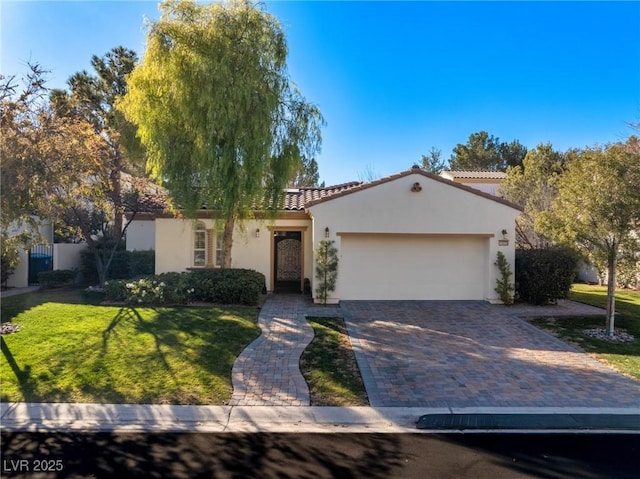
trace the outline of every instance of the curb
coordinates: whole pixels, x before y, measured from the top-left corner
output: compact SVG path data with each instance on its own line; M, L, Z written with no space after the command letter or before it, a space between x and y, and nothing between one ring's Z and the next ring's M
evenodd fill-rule
M206 406L82 404L54 403L43 404L32 403L1 403L2 431L11 432L172 432L246 433L252 432L297 433L484 433L492 432L509 433L593 433L640 434L640 430L615 428L616 421L612 421L611 427L603 426L603 417L637 415L640 421L640 408L478 408L328 407L250 406ZM598 428L590 429L584 427L538 429L526 428L468 428L458 425L449 429L416 429L419 418L429 415L445 416L480 415L558 415L558 423L563 424L561 418L570 415L599 415Z

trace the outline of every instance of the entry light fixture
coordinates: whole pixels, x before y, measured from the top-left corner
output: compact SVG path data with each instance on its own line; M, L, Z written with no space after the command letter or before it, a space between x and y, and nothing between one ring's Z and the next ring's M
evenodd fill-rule
M258 229L260 228L256 229L255 233L255 237L258 238L260 238L260 229Z
M330 230L328 226L326 227L325 228L325 238L329 238L330 236Z
M503 229L501 233L502 233L502 238L503 240L508 241L509 237L508 236L508 231L505 229Z

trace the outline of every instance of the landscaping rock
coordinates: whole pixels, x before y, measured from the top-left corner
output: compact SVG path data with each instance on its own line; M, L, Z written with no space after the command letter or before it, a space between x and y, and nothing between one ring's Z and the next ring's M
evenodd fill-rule
M0 326L0 334L2 335L6 335L15 333L19 331L20 327L17 325L12 323L6 322L7 323L2 323Z
M618 329L614 331L614 335L610 336L605 328L595 328L589 329L583 331L585 335L598 339L607 341L616 342L630 342L635 340L635 337L623 330Z

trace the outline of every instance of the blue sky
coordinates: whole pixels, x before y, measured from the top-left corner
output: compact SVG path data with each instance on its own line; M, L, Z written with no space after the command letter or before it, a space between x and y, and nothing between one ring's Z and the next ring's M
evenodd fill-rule
M323 131L323 150L318 157L321 179L331 184L357 179L368 169L385 176L408 168L432 147L440 148L447 159L456 143L465 143L471 133L485 130L505 141L518 140L529 148L550 141L559 150L622 140L633 132L626 123L640 121L640 2L324 2L268 1L265 9L281 20L289 45L289 68L291 77L308 100L319 105L327 123ZM49 87L64 87L66 79L76 71L89 68L92 54L102 55L119 44L143 54L145 37L143 18L158 18L157 1L70 1L1 1L0 71L5 75L24 74L29 59L51 70Z

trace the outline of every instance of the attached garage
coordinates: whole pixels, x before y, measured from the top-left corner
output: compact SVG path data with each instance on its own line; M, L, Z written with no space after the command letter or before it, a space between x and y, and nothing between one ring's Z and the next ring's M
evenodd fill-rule
M313 220L313 238L315 251L322 240L330 239L338 251L338 278L330 302L344 300L482 300L500 302L495 289L499 272L494 264L500 251L513 266L514 252L515 221L522 208L500 198L436 176L418 168L404 172L350 189L309 203L306 208Z
M341 278L339 276L341 300L361 300L374 298L382 300L482 300L485 296L484 287L489 248L487 236L448 236L385 234L347 234L341 234L340 245Z

